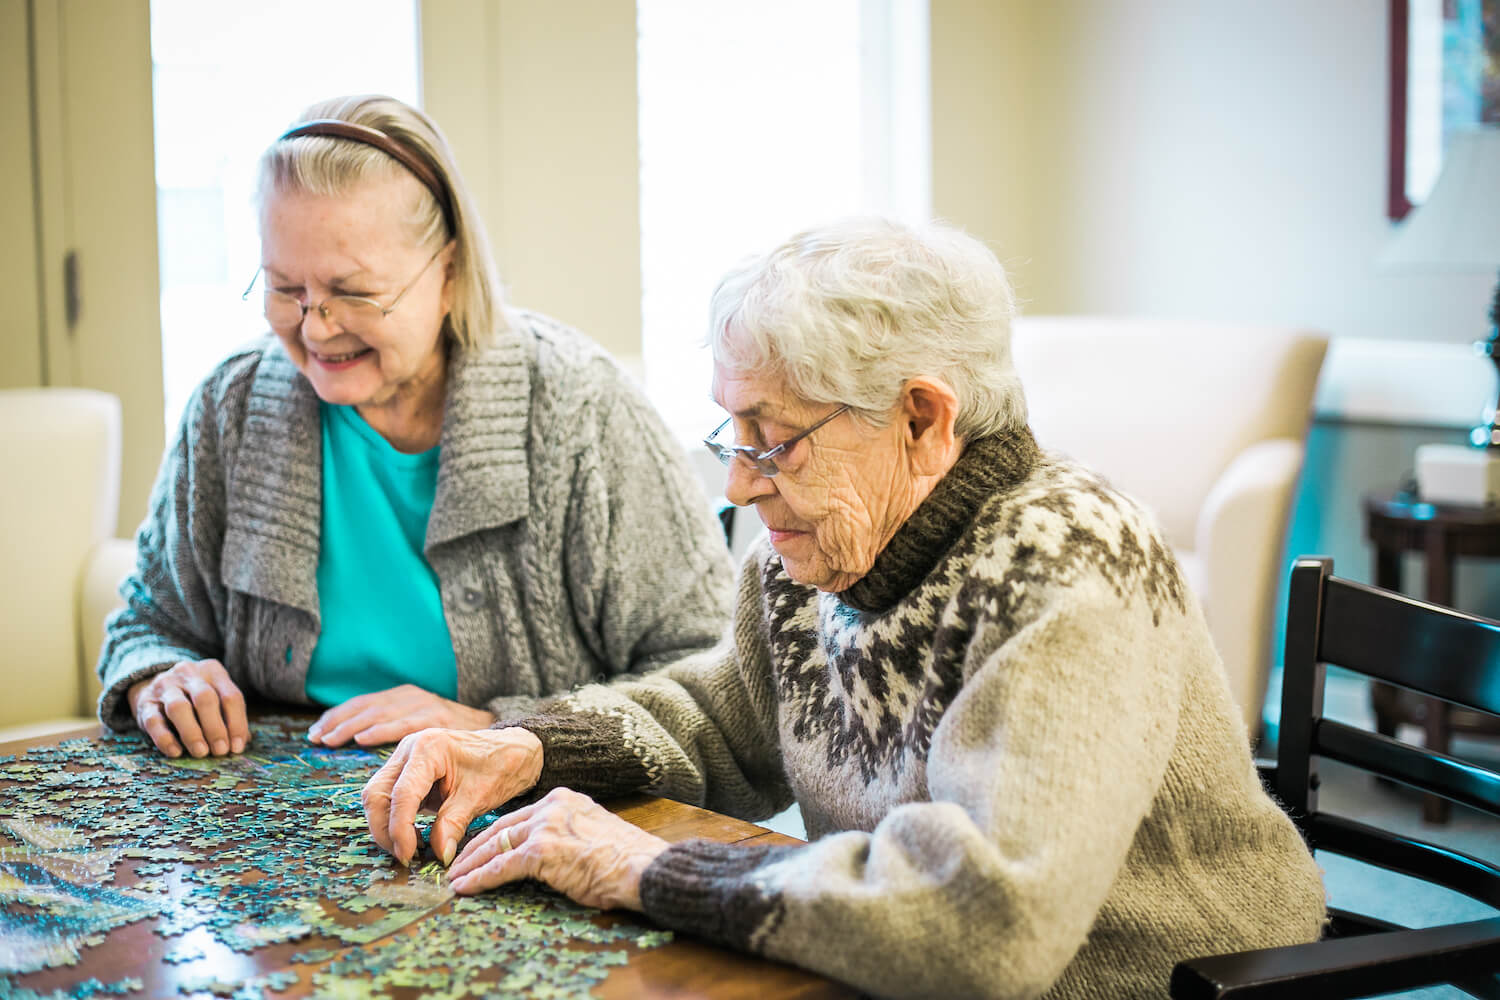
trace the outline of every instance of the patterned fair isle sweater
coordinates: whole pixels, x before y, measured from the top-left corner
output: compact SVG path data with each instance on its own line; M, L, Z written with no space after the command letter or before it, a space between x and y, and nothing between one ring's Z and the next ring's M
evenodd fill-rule
M802 966L882 996L1128 998L1164 996L1172 964L1186 957L1315 940L1326 917L1319 871L1293 826L1258 783L1246 734L1201 613L1152 518L1093 474L1039 450L1026 432L974 442L859 582L842 594L823 593L790 580L764 540L746 557L733 633L718 646L640 679L586 687L544 705L545 714L506 722L533 730L545 745L541 790L562 784L599 797L643 790L754 820L798 801L813 842L798 847L745 847L698 840L670 847L646 871L640 891L647 914L665 926Z

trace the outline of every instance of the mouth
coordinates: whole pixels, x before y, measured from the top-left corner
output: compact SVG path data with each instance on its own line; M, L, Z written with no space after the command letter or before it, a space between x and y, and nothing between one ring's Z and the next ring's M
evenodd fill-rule
M334 369L347 367L357 362L367 355L372 353L373 349L367 347L352 351L337 353L321 353L306 347L308 357L324 368Z

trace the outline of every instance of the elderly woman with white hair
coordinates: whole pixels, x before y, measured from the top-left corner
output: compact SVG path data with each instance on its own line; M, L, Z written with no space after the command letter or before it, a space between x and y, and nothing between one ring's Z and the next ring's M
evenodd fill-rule
M485 234L443 135L427 116L394 98L355 96L317 103L267 148L260 161L260 297L270 334L231 354L199 386L166 453L138 543L138 568L122 587L128 605L110 620L101 661L101 718L116 730L138 725L167 756L238 753L249 743L246 695L326 708L307 735L325 746L382 744L430 726L477 729L587 681L649 670L715 644L731 612L733 574L723 538L683 451L630 379L595 343L552 319L505 305Z
M661 925L812 969L879 995L1102 998L1163 996L1172 964L1189 956L1316 940L1325 916L1319 872L1291 822L1263 790L1201 611L1151 516L1085 469L1037 448L1009 357L1012 294L1000 264L978 241L939 225L915 229L873 219L809 231L728 274L712 301L713 394L730 416L707 443L729 467L727 496L756 509L769 532L743 562L735 623L718 647L641 678L582 688L486 732L429 731L406 738L364 790L372 836L401 860L413 856L418 807L437 806L431 841L461 894L535 877L586 904L641 910ZM805 846L671 845L611 815L593 798L648 791L753 820L798 801L813 841ZM516 796L548 793L502 816L453 857L468 822Z

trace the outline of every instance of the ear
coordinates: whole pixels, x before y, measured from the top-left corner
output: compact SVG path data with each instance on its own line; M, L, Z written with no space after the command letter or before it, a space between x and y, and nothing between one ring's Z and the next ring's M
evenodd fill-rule
M946 473L963 448L954 431L959 402L953 388L941 379L928 376L920 376L906 381L900 399L900 418L904 423L904 438L914 474L924 476L940 476Z

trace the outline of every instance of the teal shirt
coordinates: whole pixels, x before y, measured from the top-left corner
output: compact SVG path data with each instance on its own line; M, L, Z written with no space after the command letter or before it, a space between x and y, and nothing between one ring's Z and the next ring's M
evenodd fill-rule
M304 691L312 702L332 706L358 695L411 683L451 700L457 698L457 666L436 575L423 554L426 528L434 500L440 448L412 455L399 452L365 422L353 408L320 403L322 448L321 543L316 576L322 628L311 658Z

